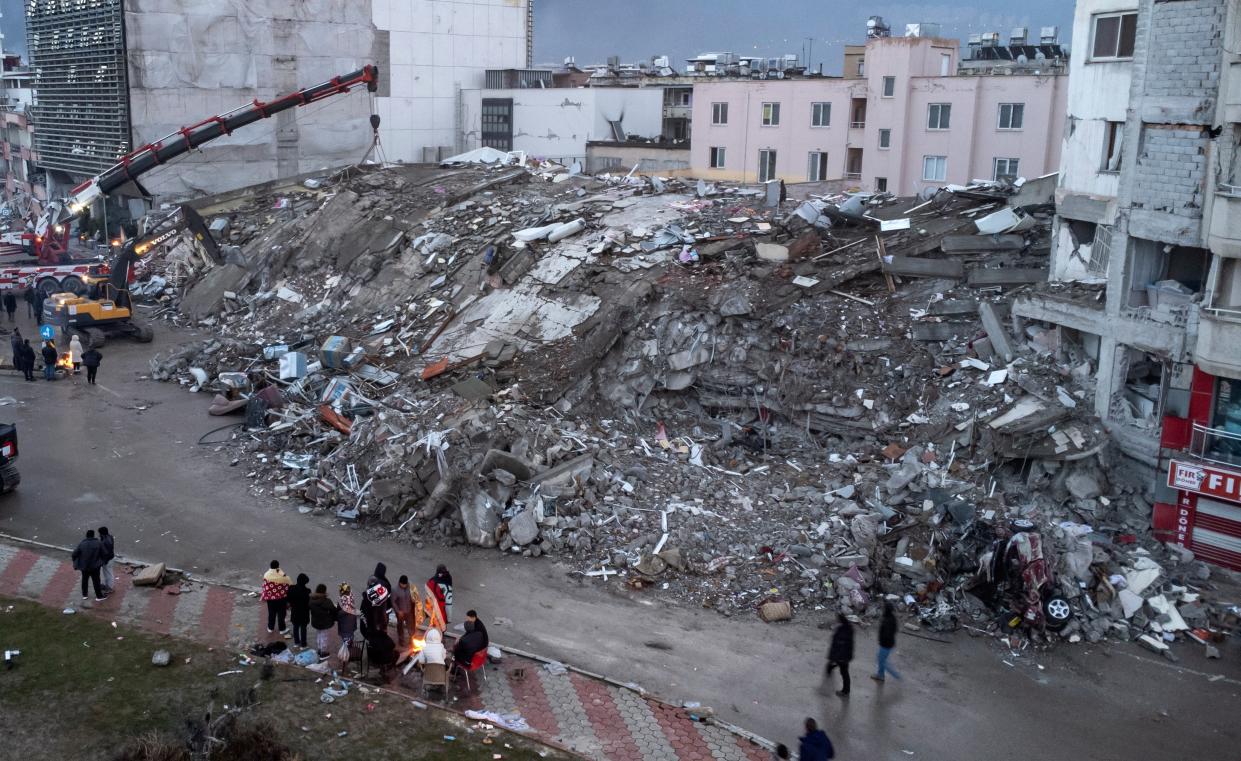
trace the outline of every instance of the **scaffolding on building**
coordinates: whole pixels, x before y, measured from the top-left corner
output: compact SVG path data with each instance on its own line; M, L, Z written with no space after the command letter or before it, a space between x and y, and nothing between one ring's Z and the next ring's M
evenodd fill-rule
M131 144L123 13L123 0L27 0L26 15L28 53L35 76L36 95L32 109L35 128L35 141L40 166L79 177L93 176L115 163L117 157L129 152Z

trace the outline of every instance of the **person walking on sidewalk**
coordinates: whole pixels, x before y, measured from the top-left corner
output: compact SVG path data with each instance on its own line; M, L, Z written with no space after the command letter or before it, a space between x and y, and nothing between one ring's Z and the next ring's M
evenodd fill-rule
M101 579L105 594L112 594L114 587L113 561L115 557L114 544L114 538L107 527L100 527L97 532L104 549L104 564L101 570Z
M325 584L318 584L309 598L309 606L310 624L316 631L316 646L318 654L321 658L329 656L330 631L336 626L337 614L337 607L327 594L327 588Z
M37 325L43 325L43 310L45 299L45 297L42 291L34 287L35 294L33 304L35 315L34 315Z
M852 625L845 614L841 611L838 615L838 624L833 633L827 659L826 671L829 679L834 669L840 668L842 683L842 688L835 693L839 696L846 697L850 694L851 683L849 671L849 664L854 654L854 633Z
M300 573L297 578L296 584L288 590L287 598L290 612L290 620L293 631L293 641L295 646L307 647L307 629L310 622L310 598L311 592L308 586L309 578L306 574Z
M22 363L20 368L25 377L25 380L33 382L35 379L33 373L36 360L36 354L28 339L23 339L21 350Z
M889 673L896 679L901 679L900 674L887 663L896 642L897 622L893 606L890 602L885 602L878 635L877 673L870 677L879 682L885 682L885 673Z
M4 292L3 299L4 308L10 323L15 322L15 315L17 308L17 300L12 288Z
M278 560L271 560L269 570L263 575L260 599L266 603L268 615L267 620L267 633L274 633L278 624L279 632L283 635L287 635L286 616L286 609L288 592L292 582L281 568Z
M51 381L55 380L56 363L59 355L54 343L49 340L44 343L41 352L42 357L44 364L44 374L45 380Z
M812 718L807 718L804 723L806 734L800 738L799 757L801 761L828 761L835 757L833 746L827 734L817 726L817 722Z
M35 306L36 297L35 293L36 289L33 285L28 285L23 295L23 299L27 305L28 318L32 318L36 317Z
M97 372L102 359L102 354L93 345L82 353L82 364L86 367L87 373L87 383L91 385L96 385L96 380Z
M94 588L96 602L101 602L106 598L101 590L100 571L104 564L104 549L94 530L87 530L85 538L77 545L71 556L74 569L81 573L81 582L82 600L88 600L88 579Z

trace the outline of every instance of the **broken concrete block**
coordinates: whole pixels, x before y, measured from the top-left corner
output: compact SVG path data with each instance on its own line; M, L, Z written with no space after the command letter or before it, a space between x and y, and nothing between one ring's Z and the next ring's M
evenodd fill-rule
M1099 497L1102 493L1102 489L1096 478L1090 474L1077 470L1066 478L1065 485L1075 499L1093 499Z
M992 344L993 351L1007 362L1011 362L1015 355L1010 338L1004 329L995 305L989 302L985 302L979 305L979 314L985 331Z
M171 655L169 651L161 649L154 652L151 661L152 665L160 667L165 667L169 665L171 660Z
M1205 647L1205 657L1208 659L1220 659L1221 655L1219 649L1208 643Z
M1129 620L1142 606L1144 601L1142 597L1128 589L1123 589L1119 592L1118 597L1123 609L1124 617Z
M133 575L132 584L135 586L155 586L159 584L165 572L166 568L165 563L156 563L145 567Z
M460 515L465 537L471 544L487 548L496 547L495 531L499 524L498 505L484 492L476 492L472 498L462 500L460 506Z
M740 316L751 314L752 308L748 295L742 293L733 293L724 297L720 302L718 307L718 311L721 317Z
M575 479L584 478L593 470L594 464L593 454L584 454L541 473L532 478L528 479L532 485L553 486L562 486L567 485Z
M788 247L779 244L767 243L757 243L756 250L759 259L767 261L780 262L787 262L790 258L790 252Z
M487 452L479 469L480 475L488 475L493 470L498 468L509 472L522 481L529 481L532 474L532 469L526 462L512 454L501 450L492 449Z
M539 530L534 511L526 509L514 516L509 522L508 526L509 534L515 544L519 546L525 546L535 541L539 534Z

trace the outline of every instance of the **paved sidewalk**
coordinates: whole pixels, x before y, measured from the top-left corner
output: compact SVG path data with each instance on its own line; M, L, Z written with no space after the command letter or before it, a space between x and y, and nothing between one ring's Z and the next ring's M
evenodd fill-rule
M453 693L455 710L488 710L503 714L518 713L532 729L530 736L564 746L590 758L624 761L655 759L662 761L767 761L767 750L725 726L693 720L685 709L669 705L601 679L573 671L554 675L540 661L506 652L502 665L488 665L473 694L465 694L463 682ZM81 601L79 579L66 553L55 549L0 543L0 595L31 599L53 608L73 607L87 613L152 631L245 651L254 643L274 638L266 632L265 610L254 593L197 581L181 583L179 595L152 588L132 586L129 567L117 567L114 593L103 603ZM389 686L415 695L419 685L416 674Z

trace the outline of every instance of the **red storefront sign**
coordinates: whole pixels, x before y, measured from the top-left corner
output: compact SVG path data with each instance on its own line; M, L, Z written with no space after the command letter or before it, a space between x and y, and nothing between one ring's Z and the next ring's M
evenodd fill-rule
M1177 489L1185 490L1235 502L1241 502L1241 473L1172 459L1169 467L1168 486Z

